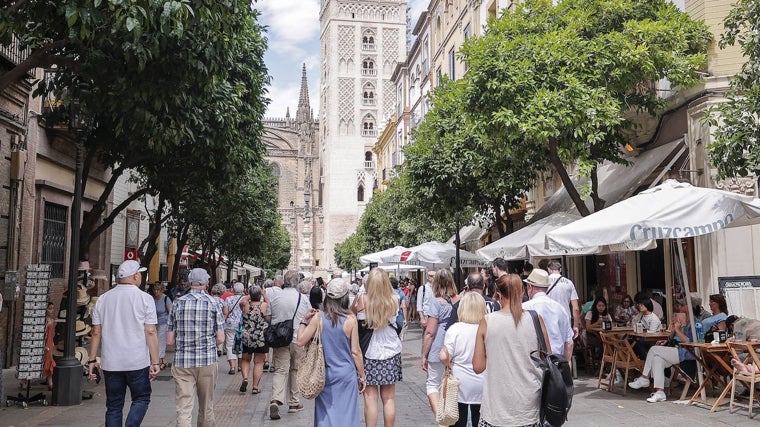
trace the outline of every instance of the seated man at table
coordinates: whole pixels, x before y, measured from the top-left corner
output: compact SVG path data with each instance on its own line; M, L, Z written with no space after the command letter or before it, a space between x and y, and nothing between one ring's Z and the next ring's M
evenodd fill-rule
M646 357L644 368L641 376L634 381L629 383L628 386L634 389L649 387L650 383L650 378L654 377L654 386L656 390L646 401L652 403L666 401L666 396L664 391L665 381L665 369L669 367L687 360L694 360L693 355L684 348L678 346L674 347L666 346L666 341L661 341L655 346L651 347ZM691 329L686 325L673 321L668 329L674 333L673 338L680 342L692 342ZM680 312L686 312L689 310L683 306L678 306Z
M642 298L635 304L639 312L632 320L632 324L635 325L639 323L643 324L644 332L659 332L661 328L661 323L659 318L653 312L653 303L651 299L647 298ZM647 341L643 338L639 338L634 344L634 350L641 359L645 359L648 351L653 344Z

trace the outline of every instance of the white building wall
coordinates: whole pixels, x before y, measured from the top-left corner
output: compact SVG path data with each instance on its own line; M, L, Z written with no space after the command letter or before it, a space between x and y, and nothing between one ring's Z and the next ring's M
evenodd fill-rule
M379 128L391 115L395 108L396 89L389 79L397 62L402 62L406 55L406 0L381 1L324 0L320 14L321 32L320 40L322 49L320 103L324 169L325 255L325 266L335 268L334 245L345 240L355 229L372 192L376 175L374 168L365 168L365 153L370 152L379 134ZM374 83L376 106L362 106L362 89L366 82ZM366 30L373 30L375 50L363 49L362 38ZM368 59L374 60L375 75L362 75L362 62ZM373 118L372 132L362 136L364 118L369 115ZM364 202L357 201L357 190L361 183L364 189Z

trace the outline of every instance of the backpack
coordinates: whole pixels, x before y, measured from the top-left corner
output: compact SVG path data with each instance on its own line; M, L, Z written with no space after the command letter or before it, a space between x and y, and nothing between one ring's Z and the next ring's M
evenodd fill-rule
M266 346L264 335L264 331L268 326L268 324L260 310L260 305L256 306L255 313L253 304L251 304L250 309L242 316L241 325L243 330L242 337L243 346L254 349L258 348L262 348Z
M561 427L567 420L567 416L571 408L574 389L572 375L569 364L564 356L556 354L547 354L545 342L537 313L532 310L527 310L532 317L539 344L539 350L531 352L530 358L539 366L543 373L540 409L540 419L542 424L547 423L553 427ZM537 357L534 353L538 353Z

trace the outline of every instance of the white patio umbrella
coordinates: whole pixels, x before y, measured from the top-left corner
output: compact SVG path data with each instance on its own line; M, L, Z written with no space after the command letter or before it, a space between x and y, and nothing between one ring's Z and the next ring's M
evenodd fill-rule
M381 263L377 265L377 268L381 268L388 272L394 272L397 274L403 272L421 270L427 270L424 266L419 265L405 264ZM368 266L358 271L361 272L369 272L370 268Z
M760 199L719 190L693 186L673 180L669 180L660 185L640 193L600 211L546 234L546 247L554 250L581 248L597 245L607 245L628 242L636 242L648 239L677 239L677 245L685 289L690 289L686 272L681 239L687 237L694 237L711 233L730 226L746 225L760 221ZM690 292L685 292L689 312L692 312ZM696 332L693 319L690 315L692 336L696 339Z
M455 266L456 248L454 244L431 241L407 249L399 254L394 254L383 257L382 261L388 263L417 263L433 268ZM460 267L478 267L484 265L484 260L470 252L459 249Z
M360 263L365 264L375 263L379 263L383 262L383 258L396 255L400 257L400 254L408 248L401 246L396 246L391 248L380 251L364 255L359 258Z
M650 239L632 244L622 244L610 246L602 245L596 245L584 248L547 249L545 242L546 233L581 219L580 215L564 212L558 212L541 219L518 230L478 250L477 254L489 261L499 257L509 260L525 259L531 257L550 257L566 255L586 255L618 251L651 249L656 247L656 242Z

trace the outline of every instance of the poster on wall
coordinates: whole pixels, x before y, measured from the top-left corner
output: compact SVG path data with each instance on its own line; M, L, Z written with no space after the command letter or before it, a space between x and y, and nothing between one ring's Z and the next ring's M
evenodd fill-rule
M719 292L725 296L725 289L750 288L760 288L760 276L728 276L726 277L718 277L718 284Z

